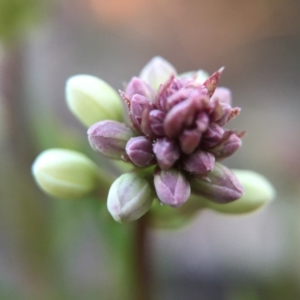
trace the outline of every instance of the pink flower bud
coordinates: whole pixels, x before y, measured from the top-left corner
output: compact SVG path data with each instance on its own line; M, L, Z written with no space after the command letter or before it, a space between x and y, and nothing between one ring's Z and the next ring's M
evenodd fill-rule
M215 91L211 98L211 101L218 101L226 104L231 105L232 99L231 93L230 89L223 87L217 87L215 90Z
M176 105L168 112L164 121L164 130L167 136L170 137L174 137L180 133L185 126L188 127L193 124L195 111L197 108L197 102L192 98L190 98Z
M203 196L214 202L219 203L228 203L238 199L243 195L244 191L242 186L233 172L222 164L216 163L214 169L205 176L195 176L190 178L190 181L193 193L198 195Z
M95 124L90 127L87 132L89 141L93 149L100 152L104 155L110 158L115 159L120 159L126 154L125 149L126 144L129 139L134 136L134 132L125 124L109 120L105 120L107 121L102 121Z
M156 156L157 162L161 169L166 170L167 170L173 166L180 156L180 150L178 145L174 140L167 138L161 138L157 140L156 141L153 147L153 150Z
M134 137L129 140L126 145L126 153L133 164L134 164L139 167L146 167L154 164L156 160L152 148L152 143L150 140L143 136L138 136L140 137Z
M138 219L146 213L150 209L152 202L154 198L154 192L152 187L148 181L137 174L131 173L125 173L115 180L111 186L109 192L107 202L107 206L110 213L114 219L118 222L129 222Z
M155 109L149 113L149 116L150 126L153 133L158 136L164 136L164 132L163 123L165 115L162 111Z
M179 137L180 147L183 153L186 154L191 154L196 149L200 142L201 138L201 133L198 132L200 131L196 128L197 129L188 129L184 130L182 134Z
M197 116L195 122L198 129L200 133L204 133L202 132L206 131L210 121L208 116L207 113L203 112L200 112Z
M141 95L151 100L154 98L154 92L150 85L148 84L144 81L136 77L135 77L131 79L131 80L128 84L125 91L125 94L130 98L136 94Z
M187 156L181 161L180 166L186 171L190 173L197 174L201 174L201 175L205 174L210 171L214 168L215 158L211 153L200 150L198 150L192 154Z
M142 121L143 113L145 109L150 108L153 106L152 102L151 102L145 97L137 94L133 96L130 101L130 117L134 125L137 129L140 129Z
M173 92L166 100L166 104L165 106L166 110L170 110L172 108L177 104L188 99L192 91L192 89L186 88L184 89L180 89L179 91L175 90ZM173 82L173 83L175 82L175 78Z
M214 101L215 106L211 114L210 115L210 121L213 122L217 123L218 125L223 126L227 121L230 114L232 110L232 107L228 104L220 102L216 100L217 101Z
M224 129L220 126L214 123L212 123L203 135L203 140L201 145L205 147L205 148L209 148L214 146L220 142L222 138L224 133Z
M218 160L231 156L234 153L241 147L242 143L240 137L244 135L244 132L238 133L238 134L234 132L230 131L226 131L223 136L222 139L219 144L218 144L214 147L209 149L209 152L213 154Z
M154 103L155 103L157 107L163 111L166 111L167 109L167 103L169 95L172 95L173 89L172 91L172 86L175 79L175 75L171 75L169 79L165 82L160 85L156 94L155 97Z
M190 184L186 178L181 172L176 169L170 169L167 171L156 169L154 177L154 184L157 195L160 201L165 204L169 205L173 207L179 207L186 202L190 195Z

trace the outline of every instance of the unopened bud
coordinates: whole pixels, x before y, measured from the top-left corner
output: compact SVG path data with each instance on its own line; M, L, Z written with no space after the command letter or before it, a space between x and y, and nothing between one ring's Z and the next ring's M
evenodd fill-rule
M135 94L130 101L130 117L132 121L132 122L137 129L141 129L141 125L143 120L143 112L144 114L145 110L149 110L152 108L153 104L145 97L141 95Z
M139 218L145 214L150 208L154 197L154 192L151 186L147 180L141 177L137 174L129 173L125 173L115 180L111 186L108 196L107 205L109 211L113 218L118 222L126 222L133 221Z
M134 137L129 140L126 145L126 153L133 164L134 164L139 167L145 167L153 165L156 161L155 156L152 150L152 143L149 139L144 136L140 136L138 137Z
M231 105L232 99L231 93L230 89L223 87L217 87L215 90L215 91L211 98L211 101L217 101Z
M203 139L202 146L209 148L213 147L219 143L222 139L224 133L224 129L222 127L215 123L212 123L203 135Z
M200 150L196 150L193 154L185 157L180 164L181 167L186 171L190 173L203 175L207 173L213 169L214 168L215 158L211 153L204 151Z
M215 157L219 160L230 156L234 153L240 148L242 144L242 140L240 138L236 133L231 131L226 131L228 132L225 132L219 144L218 144L214 147L210 149L209 150L210 153L214 154Z
M167 61L161 57L157 56L152 59L148 63L142 70L139 77L146 82L156 91L162 83L166 82L172 75L176 75L176 71L174 67Z
M236 201L229 203L225 205L211 202L212 201L207 201L207 207L208 207L219 212L231 214L240 214L249 213L257 210L269 203L275 196L275 192L274 188L270 182L262 175L252 171L246 170L232 170L245 189L245 193Z
M216 163L214 169L205 176L198 176L192 177L190 181L193 193L198 195L203 196L214 202L221 203L227 203L239 199L243 195L244 191L243 187L237 178L232 171L220 163Z
M190 184L186 178L181 172L176 169L170 169L167 171L156 169L154 176L154 184L157 195L160 201L165 204L175 207L179 207L186 202L190 195Z
M80 198L90 194L96 187L98 183L98 175L97 166L87 157L79 152L62 149L51 149L43 152L38 156L32 166L32 173L37 183L43 191L55 197L61 198L72 199Z
M175 141L171 139L167 138L159 138L161 139L157 139L153 147L153 150L156 156L157 162L161 169L166 170L167 170L173 166L180 156L180 151L179 147Z
M102 121L95 124L90 127L87 132L89 141L93 149L98 151L107 157L114 159L121 159L126 153L125 148L128 141L135 133L125 124L109 120L105 120L107 121Z
M66 99L69 108L76 117L87 127L97 122L104 120L112 120L121 121L123 108L122 103L118 94L112 87L102 80L96 77L88 75L77 75L68 79L66 86Z
M189 124L191 117L194 113L196 108L197 108L197 102L192 98L188 98L187 100L180 102L176 105L171 108L167 114L164 121L164 131L167 137L176 137L182 132L183 128Z
M154 97L154 92L150 85L144 81L139 78L135 77L131 79L131 80L128 84L125 91L125 94L130 98L136 94L141 95L145 97L151 101Z
M150 111L149 115L150 125L152 132L158 136L164 136L164 132L163 123L165 115L161 110L154 109Z
M193 153L199 144L201 139L201 134L197 128L193 129L185 129L181 135L179 137L180 147L183 153L188 154L189 154Z
M202 84L209 78L209 74L205 71L203 70L200 70L196 71L186 72L178 75L178 78L182 79L187 78L195 78L195 82Z

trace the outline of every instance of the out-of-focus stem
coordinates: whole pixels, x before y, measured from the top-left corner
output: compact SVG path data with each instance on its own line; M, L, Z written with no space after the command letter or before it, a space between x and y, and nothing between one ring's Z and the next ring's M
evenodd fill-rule
M7 113L8 145L12 153L11 154L15 156L19 163L30 168L30 164L34 157L33 141L30 132L28 121L26 118L26 111L25 107L26 103L25 99L21 99L23 63L22 49L18 42L3 46L2 50L3 52L3 56L0 65L0 87L1 95L3 98L5 108Z
M24 47L19 40L15 40L8 44L2 45L1 51L0 70L0 96L3 103L5 114L5 140L0 150L2 163L1 166L2 175L0 179L1 202L0 200L1 212L5 214L1 218L3 222L15 235L11 233L11 245L12 249L18 248L18 252L16 252L16 262L20 257L23 264L16 264L16 267L20 268L19 273L22 274L22 279L24 284L21 288L25 298L32 298L34 294L38 298L43 298L51 288L48 280L51 276L48 268L52 263L49 254L48 224L47 219L43 213L45 212L43 203L40 199L40 194L35 193L36 189L33 180L29 177L31 164L36 153L29 125L30 120L26 116L26 107L27 103L25 98L23 86L23 55Z
M151 300L151 287L150 289L151 279L149 257L148 232L148 228L149 214L147 214L142 217L136 221L135 226L135 234L134 249L133 253L134 257L135 279L136 283L136 288L135 300Z

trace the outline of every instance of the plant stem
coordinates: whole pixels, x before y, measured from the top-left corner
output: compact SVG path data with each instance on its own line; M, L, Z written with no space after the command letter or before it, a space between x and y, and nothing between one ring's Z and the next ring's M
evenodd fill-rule
M134 244L135 272L136 290L135 300L150 300L151 298L150 272L149 263L149 247L147 237L149 214L147 214L142 217L136 221L135 232L134 236L135 238Z

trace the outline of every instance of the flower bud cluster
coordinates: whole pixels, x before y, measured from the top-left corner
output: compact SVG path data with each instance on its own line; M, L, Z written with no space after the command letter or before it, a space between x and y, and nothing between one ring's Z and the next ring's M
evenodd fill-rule
M92 147L110 158L123 160L131 163L138 168L146 168L150 166L156 166L153 174L154 178L154 187L158 198L162 203L175 207L179 207L185 203L190 196L191 192L204 196L216 202L225 203L233 201L241 197L243 193L243 188L230 170L216 162L230 156L240 148L243 132L224 129L224 125L239 114L241 108L231 107L231 93L227 88L217 87L223 68L214 73L210 77L203 71L185 74L178 76L175 69L167 62L161 58L156 57L143 69L139 77L134 77L120 94L126 106L129 119L132 123L128 125L111 120L99 122L91 126L88 131L88 138Z
M258 174L247 171L232 171L219 162L234 154L242 145L241 139L245 132L225 129L225 125L240 113L240 108L231 106L231 93L229 89L217 86L223 67L210 76L205 71L190 72L179 75L170 63L159 57L155 57L143 68L139 76L133 78L119 94L110 86L100 79L87 75L77 75L67 80L66 95L69 108L88 129L88 139L92 148L110 159L118 160L132 164L132 170L122 175L113 182L104 178L105 174L98 171L92 162L78 153L61 150L50 150L38 157L33 167L33 173L38 183L46 192L58 197L75 198L91 193L99 182L99 178L110 186L107 205L112 217L119 222L133 221L139 218L152 207L154 223L167 224L157 220L155 216L167 215L171 219L173 224L179 224L193 214L195 210L206 207L226 213L243 213L252 211L260 207L274 196L274 190L267 180ZM153 201L156 197L165 206L164 210ZM124 108L129 122L121 122ZM178 208L182 206L181 213L172 213L172 207Z

